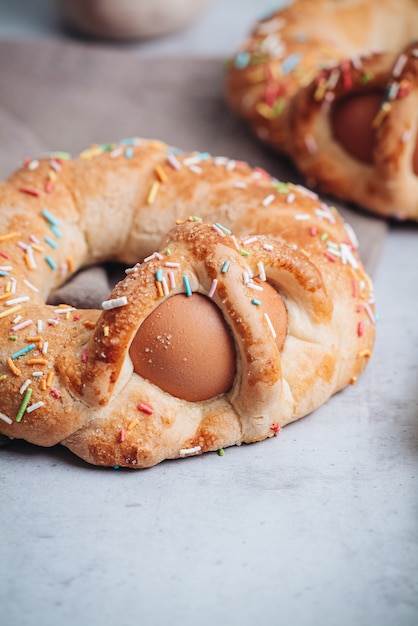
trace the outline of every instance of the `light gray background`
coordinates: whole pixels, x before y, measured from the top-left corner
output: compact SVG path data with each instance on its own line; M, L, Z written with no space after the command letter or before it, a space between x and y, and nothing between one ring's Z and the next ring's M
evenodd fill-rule
M379 316L377 343L371 364L358 384L337 395L316 413L288 427L277 438L258 444L228 449L224 457L214 454L163 464L143 472L91 468L60 448L45 450L19 443L0 451L0 623L10 626L104 625L109 626L192 624L326 626L411 626L418 623L417 477L418 357L418 299L417 226L391 224L375 279ZM128 46L135 55L180 54L222 56L230 53L258 16L271 7L270 1L217 0L189 29L160 40ZM0 38L50 37L64 40L69 37L61 30L48 0L0 0Z

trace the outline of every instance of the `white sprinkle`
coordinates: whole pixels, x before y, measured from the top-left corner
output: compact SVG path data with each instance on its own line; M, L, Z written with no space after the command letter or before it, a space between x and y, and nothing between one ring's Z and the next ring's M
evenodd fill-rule
M180 452L180 456L186 456L195 454L201 451L201 446L196 446L191 448L185 449L181 449Z
M55 309L54 308L54 313L57 314L65 314L75 310L77 310L73 307L61 307L63 308Z
M30 269L37 269L37 266L33 251L32 247L31 246L27 246L26 251L29 263Z
M236 165L236 161L231 159L229 160L228 161L226 167L227 171L231 171L235 169Z
M286 198L286 202L290 204L294 202L295 198L295 195L292 191Z
M104 301L101 306L105 310L109 310L125 306L129 303L128 302L126 295L121 297L112 299Z
M44 402L43 401L39 401L39 402L33 404L29 406L26 410L27 413L30 413L44 406Z
M253 290L261 292L263 291L263 287L262 286L252 282L249 282L245 285L249 288Z
M18 323L22 320L22 316L20 315L16 316L13 320L13 324L17 324Z
M266 275L264 265L262 261L260 261L258 262L259 276L262 281L266 281Z
M119 148L116 148L109 153L110 158L114 158L118 157L122 154L124 150L122 147L117 147Z
M157 252L154 252L153 256L158 260L162 260L163 258L163 257L160 253L156 251Z
M11 294L15 294L16 292L17 284L17 280L13 277L11 277Z
M268 206L275 200L275 196L274 194L270 194L264 198L262 202L262 205L264 206Z
M246 183L242 181L238 181L234 183L234 187L243 189L247 188L247 183Z
M202 168L196 165L191 165L189 168L189 170L197 174L201 174L202 172Z
M162 281L163 292L165 296L169 295L169 289L166 278L164 276Z
M27 296L22 296L20 297L14 298L6 301L5 304L6 306L10 306L18 304L29 301L31 297Z
M48 350L48 341L44 341L42 348L42 354L45 355L47 354Z
M264 250L268 251L272 251L273 249L273 245L269 244L264 244L263 247Z
M59 324L59 320L51 318L48 318L47 321L48 324L51 325L57 325Z
M220 166L226 165L228 162L228 157L220 156L216 157L214 157L213 161L215 165Z
M22 396L31 383L31 379L27 379L21 386L19 391Z
M301 221L306 220L308 220L312 217L308 214L297 214L293 217L297 220Z
M253 243L257 242L258 238L255 236L248 238L243 241L243 244L245 247Z
M345 222L344 227L348 236L350 241L354 248L358 249L359 245L359 243L355 232L351 225Z
M267 313L264 313L264 316L274 339L277 337L275 336L277 336L270 318Z
M250 281L250 276L248 272L249 271L244 271L243 274L243 281L245 285L249 285L248 284Z
M200 162L201 159L200 154L197 154L183 159L183 163L185 166L189 166L194 165Z
M0 266L0 271L8 272L13 270L13 267L11 265L7 265L5 266Z
M12 424L12 420L6 415L4 413L0 412L0 419L4 421L4 422L8 424Z
M37 332L40 333L43 331L43 321L39 319L38 321L37 319Z
M181 264L177 262L165 262L165 267L176 268L182 267L181 266Z
M392 73L394 77L398 77L401 73L407 61L407 57L405 54L401 54L398 58L396 62Z
M39 166L39 161L35 159L28 164L28 169L30 170L34 170L38 168Z
M405 131L404 132L401 136L401 141L402 143L406 143L409 142L412 136L412 132L411 129L409 129Z
M16 332L25 328L31 325L34 322L30 319L15 325L12 327L12 331Z
M39 289L36 287L26 279L23 280L23 281L25 285L33 291L37 293L39 292Z
M304 195L310 197L311 199L318 200L318 194L314 192L302 185L298 184L297 186L296 184L297 189Z
M42 377L43 376L43 372L41 371L34 371L32 374L34 378L38 379Z
M168 154L167 156L167 160L170 165L176 170L180 170L182 166L178 159L173 155L175 154Z
M217 287L218 281L217 279L213 279L211 287L209 293L208 291L208 295L211 299L212 298L215 292Z
M60 164L54 159L53 158L50 162L50 167L56 172L61 172L62 168Z
M354 269L358 269L358 263L353 254L350 248L347 244L341 243L340 248L341 248L341 252L342 262L345 264L349 263L348 264Z

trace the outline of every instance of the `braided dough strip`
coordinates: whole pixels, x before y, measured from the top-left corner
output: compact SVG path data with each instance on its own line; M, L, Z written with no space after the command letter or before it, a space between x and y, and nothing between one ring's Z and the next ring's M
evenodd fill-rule
M279 182L260 169L251 169L247 164L199 153L181 154L160 142L137 139L115 145L92 147L73 161L58 153L38 160L29 160L0 187L0 432L46 447L60 442L91 464L147 467L164 460L271 437L284 425L314 410L340 389L356 380L370 358L375 332L372 285L359 260L354 233L334 209L303 187ZM231 387L213 397L197 401L182 400L182 389L174 396L135 371L133 349L143 323L165 303L185 292L190 306L200 295L221 313L233 341L236 367ZM48 294L79 268L106 260L117 260L131 266L100 311L46 305ZM254 296L273 285L274 301L285 309L285 323L278 336L264 307Z
M259 22L232 60L226 78L226 95L231 108L246 121L261 140L291 157L306 179L310 187L318 186L321 190L360 205L378 214L403 219L418 219L418 15L418 0L296 0L286 8ZM351 150L334 125L334 115L339 104L353 102L357 97L360 104L357 109L347 107L347 116L341 124L349 142L361 145L371 142L371 154L363 157ZM376 103L370 113L371 119L361 123L362 109L378 96Z

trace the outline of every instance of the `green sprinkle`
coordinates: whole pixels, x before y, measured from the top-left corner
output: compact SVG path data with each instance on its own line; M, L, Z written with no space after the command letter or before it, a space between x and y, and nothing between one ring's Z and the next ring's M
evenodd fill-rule
M9 338L10 340L15 341L16 341L18 337L16 336L18 335L10 335Z
M244 249L240 249L240 254L245 257L251 256L250 255L250 253Z
M165 252L166 256L171 256L171 251L168 247Z
M323 242L324 241L329 237L329 234L325 232L320 236L320 238Z
M202 218L197 216L191 216L191 221L194 222L202 222Z
M280 181L274 184L273 185L273 186L278 192L283 194L287 194L289 189L287 184L283 182Z
M26 354L32 350L37 346L33 343L26 346L20 350L11 355L11 359L16 359L25 354Z
M366 84L373 80L373 74L369 73L364 73L361 77L361 79L360 80L362 84Z
M224 456L225 454L225 452L223 448L222 448L218 450L218 455L220 456Z
M16 422L20 422L22 419L24 412L25 412L30 400L33 390L29 387L26 391L26 392L20 407L16 416Z
M51 268L51 269L56 270L57 268L57 266L54 260L48 255L46 255L45 258L45 260Z
M70 153L61 151L56 151L58 152L53 152L52 155L53 157L58 158L65 160L71 160L71 158L72 158Z

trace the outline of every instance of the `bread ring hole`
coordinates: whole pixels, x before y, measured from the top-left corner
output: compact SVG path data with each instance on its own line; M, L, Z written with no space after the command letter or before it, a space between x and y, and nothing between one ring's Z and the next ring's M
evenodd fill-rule
M232 387L236 373L236 354L235 345L231 333L219 308L208 297L195 293L190 297L179 293L164 301L143 321L136 334L129 349L135 372L171 395L190 402L204 401L226 392Z
M381 105L383 96L383 92L375 90L370 92L354 94L347 96L336 102L332 109L331 117L331 121L333 136L337 140L347 153L359 161L368 165L373 164L373 154L375 139L375 131L372 125Z

